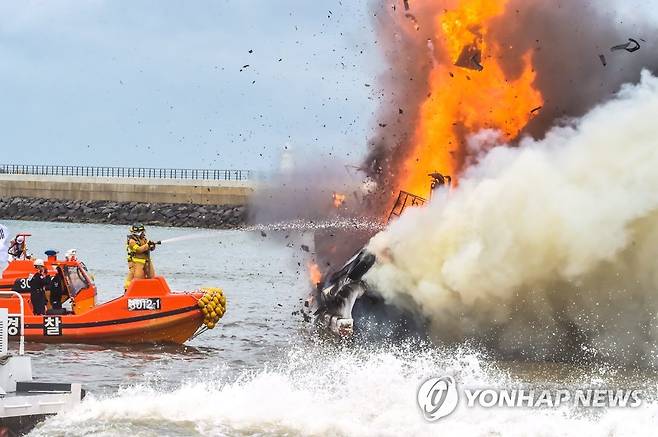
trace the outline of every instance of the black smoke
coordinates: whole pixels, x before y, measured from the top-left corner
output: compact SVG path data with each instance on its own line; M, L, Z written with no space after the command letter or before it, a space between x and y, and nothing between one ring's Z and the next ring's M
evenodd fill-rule
M542 108L524 130L536 138L541 138L548 129L562 120L581 116L594 106L610 99L623 83L638 83L643 68L654 72L658 70L657 44L654 38L658 29L657 23L649 21L641 9L637 9L635 14L630 15L620 9L629 3L619 1L599 2L583 0L544 1L512 0L508 4L506 13L494 21L490 36L503 49L502 64L509 78L513 79L521 74L523 66L523 54L532 52L532 64L537 74L535 84L546 100ZM611 51L611 47L628 42L631 37L641 44L640 50L631 53L624 50ZM602 54L606 65L600 60Z

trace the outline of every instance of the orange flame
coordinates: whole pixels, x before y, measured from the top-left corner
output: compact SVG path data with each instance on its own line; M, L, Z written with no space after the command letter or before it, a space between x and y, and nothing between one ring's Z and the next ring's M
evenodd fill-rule
M332 195L333 203L334 207L336 208L340 208L343 204L346 198L346 196L347 195L334 192Z
M414 4L426 10L436 11L433 18L436 30L434 36L427 44L434 62L429 77L430 92L422 104L419 119L413 137L413 153L407 157L400 183L400 188L422 196L429 193L428 174L437 171L454 176L459 169L464 146L463 142L464 134L474 133L484 128L489 128L501 131L505 140L515 139L531 118L531 109L543 105L542 93L533 88L535 73L532 67L530 51L524 55L522 72L518 77L510 78L506 76L500 60L505 48L488 39L491 20L504 13L507 0L464 0L454 3L454 9L444 9L442 3L435 0L416 0ZM413 24L407 21L404 25L410 37L421 38L420 34L414 30ZM462 68L464 61L473 68Z
M314 286L320 283L322 276L322 274L317 264L313 262L309 262L307 265L309 276L311 282Z

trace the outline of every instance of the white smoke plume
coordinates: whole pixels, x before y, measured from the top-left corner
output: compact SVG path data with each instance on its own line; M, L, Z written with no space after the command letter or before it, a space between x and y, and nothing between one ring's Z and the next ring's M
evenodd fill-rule
M379 260L366 278L390 302L417 310L430 321L433 335L444 342L477 338L499 353L535 359L560 359L600 358L628 364L657 365L658 355L658 79L645 71L639 84L623 86L615 98L595 108L580 119L550 130L542 140L524 138L516 148L501 143L487 152L460 179L458 188L438 193L427 207L410 210L371 240L369 246ZM487 150L496 133L482 132L471 138L471 148L482 142Z

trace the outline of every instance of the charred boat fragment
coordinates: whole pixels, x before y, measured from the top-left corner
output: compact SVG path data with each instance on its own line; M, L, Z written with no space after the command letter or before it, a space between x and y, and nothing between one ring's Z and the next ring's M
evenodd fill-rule
M341 337L351 337L355 330L355 316L360 323L378 326L377 330L381 331L382 323L386 325L391 335L398 336L401 332L405 334L411 333L415 334L424 331L424 327L418 325L418 320L406 311L387 304L379 292L369 287L363 278L376 262L376 256L367 250L365 245L339 269L324 275L312 291L305 303L309 314L319 326ZM401 190L388 216L388 221L401 215L406 208L423 206L429 200ZM430 188L430 197L433 192L443 187L450 187L452 180L450 176L435 172L428 175L431 179Z
M319 283L315 291L306 302L316 319L321 325L337 335L343 337L352 335L354 324L352 316L352 310L356 301L366 293L367 287L362 278L375 263L375 256L365 249L361 249L338 270L327 277L323 282Z

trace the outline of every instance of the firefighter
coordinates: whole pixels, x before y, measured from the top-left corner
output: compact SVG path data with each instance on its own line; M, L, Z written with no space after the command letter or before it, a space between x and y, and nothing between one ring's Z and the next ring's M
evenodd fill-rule
M150 241L146 238L145 229L143 225L139 224L134 224L129 228L130 234L127 238L127 259L129 271L123 288L127 289L133 279L153 278L155 275L155 270L150 255L150 253L154 250L157 243Z
M34 265L37 270L37 272L33 274L28 278L28 282L30 290L30 297L34 315L42 315L46 313L46 306L47 302L45 289L48 283L47 279L48 277L46 269L43 260L39 259L35 259Z

